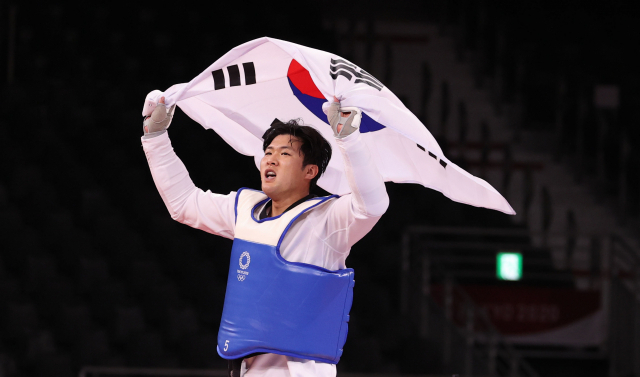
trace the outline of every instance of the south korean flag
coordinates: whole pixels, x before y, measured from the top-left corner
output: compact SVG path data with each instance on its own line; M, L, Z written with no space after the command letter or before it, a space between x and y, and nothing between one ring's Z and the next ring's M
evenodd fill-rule
M362 111L360 131L379 171L386 181L401 183L417 183L440 192L456 202L497 210L509 214L516 214L508 202L487 182L470 174L448 160L434 138L423 124L401 102L388 88L366 71L337 55L276 39L264 37L246 43L234 48L189 82L175 85L163 92L157 90L150 93L143 109L143 116L148 115L161 96L165 96L167 105L177 104L186 114L206 128L212 129L239 153L254 157L257 168L263 155L261 137L275 119L286 120L301 118L305 124L315 128L336 148L335 140L323 109L336 97L343 107L359 107ZM318 181L319 186L334 194L343 195L350 192L345 175L341 153L334 153L325 173Z

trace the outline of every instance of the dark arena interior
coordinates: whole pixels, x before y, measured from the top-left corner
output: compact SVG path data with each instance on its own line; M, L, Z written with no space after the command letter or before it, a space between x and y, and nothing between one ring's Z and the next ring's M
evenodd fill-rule
M15 376L226 375L227 362L216 354L218 328L223 308L231 241L173 222L155 186L141 147L142 123L140 109L148 92L190 80L232 48L264 35L335 53L367 70L400 98L431 132L449 160L495 187L517 211L515 216L451 201L440 193L415 184L386 183L391 205L372 231L353 247L347 261L356 278L348 339L337 369L339 376L640 376L640 80L638 56L640 12L623 2L568 2L441 0L435 1L265 2L44 2L3 0L0 8L0 376ZM224 194L244 187L261 188L253 159L235 152L224 140L177 109L170 131L172 143L198 188Z

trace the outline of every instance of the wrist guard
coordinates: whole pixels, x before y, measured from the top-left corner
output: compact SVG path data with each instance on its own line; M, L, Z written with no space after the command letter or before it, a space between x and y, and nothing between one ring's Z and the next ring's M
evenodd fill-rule
M168 129L172 120L173 114L175 110L175 104L169 108L163 103L158 103L153 111L150 116L144 119L143 124L143 130L145 134L162 131Z
M340 108L340 102L332 102L327 112L328 120L334 132L334 136L337 138L343 138L351 134L360 127L362 113L360 109L355 107L346 107ZM349 117L343 117L341 112L350 112Z

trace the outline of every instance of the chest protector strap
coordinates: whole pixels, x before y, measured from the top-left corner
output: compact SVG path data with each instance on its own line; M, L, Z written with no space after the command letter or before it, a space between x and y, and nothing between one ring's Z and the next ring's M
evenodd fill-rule
M280 254L280 246L289 228L302 214L335 197L312 198L277 217L257 220L253 211L269 199L263 192L246 189L240 189L236 199L236 227L231 256L224 307L218 335L218 354L225 359L235 359L259 352L274 353L336 364L341 357L348 330L349 312L352 304L354 280L354 269L331 271L314 265L285 261Z

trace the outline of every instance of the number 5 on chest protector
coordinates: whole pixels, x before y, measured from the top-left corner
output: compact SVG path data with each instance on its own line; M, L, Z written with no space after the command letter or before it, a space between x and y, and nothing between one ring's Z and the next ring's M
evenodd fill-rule
M236 228L230 263L224 307L218 337L218 352L224 359L235 359L259 352L275 353L336 364L341 357L348 330L349 313L352 303L354 280L354 273L352 269L332 271L316 266L303 263L287 262L280 254L280 247L287 232L300 215L321 205L325 205L336 196L309 199L277 217L258 220L253 216L254 210L266 202L268 198L263 192L243 188L237 192L236 204Z

